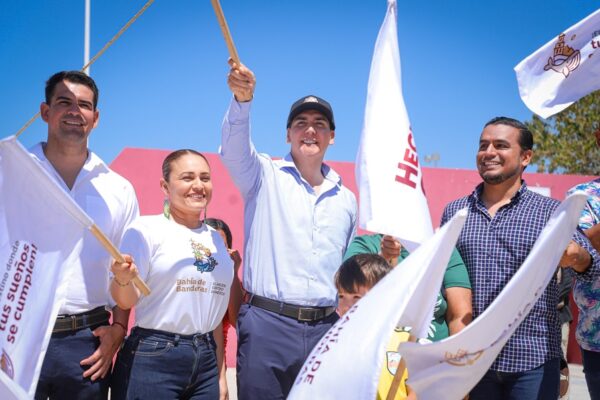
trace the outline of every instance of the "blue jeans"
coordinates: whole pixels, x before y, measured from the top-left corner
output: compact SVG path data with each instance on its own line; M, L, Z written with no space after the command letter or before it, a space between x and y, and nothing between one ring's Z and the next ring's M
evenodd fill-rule
M238 400L264 400L285 399L289 393L296 377L312 349L338 319L336 312L320 321L310 322L303 322L256 307L244 303L240 309L237 322L238 334L237 372Z
M110 371L105 378L92 381L88 378L83 378L83 372L90 366L82 367L80 362L94 353L99 345L99 340L92 333L100 325L71 332L62 332L52 334L43 363L35 395L35 400L56 399L107 399L110 376Z
M560 375L559 377L560 358L556 358L548 361L540 366L531 370L522 372L510 373L488 370L484 376L472 390L469 395L469 400L538 400L558 399L559 393Z
M111 399L219 399L218 369L215 349L216 347L212 334L180 335L162 331L146 329L135 327L126 341L117 358L111 386Z
M591 400L600 400L600 352L591 351L581 348L583 364L583 371L585 375L587 385Z

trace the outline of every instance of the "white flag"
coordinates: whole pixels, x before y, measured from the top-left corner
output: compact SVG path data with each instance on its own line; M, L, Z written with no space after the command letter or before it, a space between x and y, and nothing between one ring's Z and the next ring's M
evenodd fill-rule
M424 243L376 285L342 317L323 337L308 357L296 380L288 399L375 399L381 367L386 353L386 346L399 320L402 326L411 326L416 336L425 337L432 317L433 307L440 289L444 272L467 215L466 210L462 210L430 239ZM422 310L430 310L429 314Z
M0 362L0 399L33 398L43 360L60 304L60 299L64 298L65 285L59 285L68 267L79 254L85 229L92 224L91 220L13 137L0 140Z
M582 97L600 88L600 9L558 35L545 45L520 63L515 68L521 98L530 110L543 118L547 118L563 110Z
M556 272L556 267L576 228L580 214L586 202L587 196L581 193L572 195L563 202L550 219L523 264L499 295L486 310L461 332L442 341L426 344L401 343L398 350L406 360L409 377L409 384L420 400L437 399L462 399L482 378L514 331L525 318Z
M363 129L356 162L356 175L360 198L360 227L369 231L396 236L410 252L432 234L431 218L422 185L422 175L414 139L402 94L400 73L401 73L396 21L396 0L388 0L387 12L376 42L370 71Z

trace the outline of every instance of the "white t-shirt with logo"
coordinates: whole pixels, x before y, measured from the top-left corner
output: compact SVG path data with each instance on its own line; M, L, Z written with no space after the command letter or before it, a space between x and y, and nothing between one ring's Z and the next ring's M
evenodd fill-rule
M121 247L122 253L130 254L139 270L140 277L147 283L151 290L151 295L141 297L135 308L136 326L149 329L155 329L185 335L208 332L214 330L222 320L227 308L233 276L233 262L228 253L223 240L218 232L205 224L196 229L190 229L160 215L139 217L125 232Z

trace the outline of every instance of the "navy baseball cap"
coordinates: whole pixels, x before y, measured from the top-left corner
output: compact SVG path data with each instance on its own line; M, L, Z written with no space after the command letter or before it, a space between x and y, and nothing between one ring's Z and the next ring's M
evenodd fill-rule
M330 125L331 130L335 130L335 125L332 108L328 102L321 98L313 95L308 95L297 100L291 107L289 115L287 121L287 128L290 128L292 122L295 117L301 113L308 110L315 110L319 112L325 116L328 120Z

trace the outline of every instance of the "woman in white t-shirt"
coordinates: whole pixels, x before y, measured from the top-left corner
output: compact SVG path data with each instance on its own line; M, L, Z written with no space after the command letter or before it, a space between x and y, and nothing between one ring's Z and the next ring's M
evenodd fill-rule
M205 157L193 150L178 150L168 155L163 164L163 177L159 183L169 202L164 214L138 218L125 232L121 248L128 262L123 264L113 262L112 270L111 294L120 307L126 309L136 306L136 322L116 361L111 394L112 400L142 398L219 399L219 371L223 362L223 339L221 322L227 309L233 274L233 263L219 233L204 223L201 217L211 199L212 189L210 168ZM149 296L142 296L131 280L138 272L152 290Z

